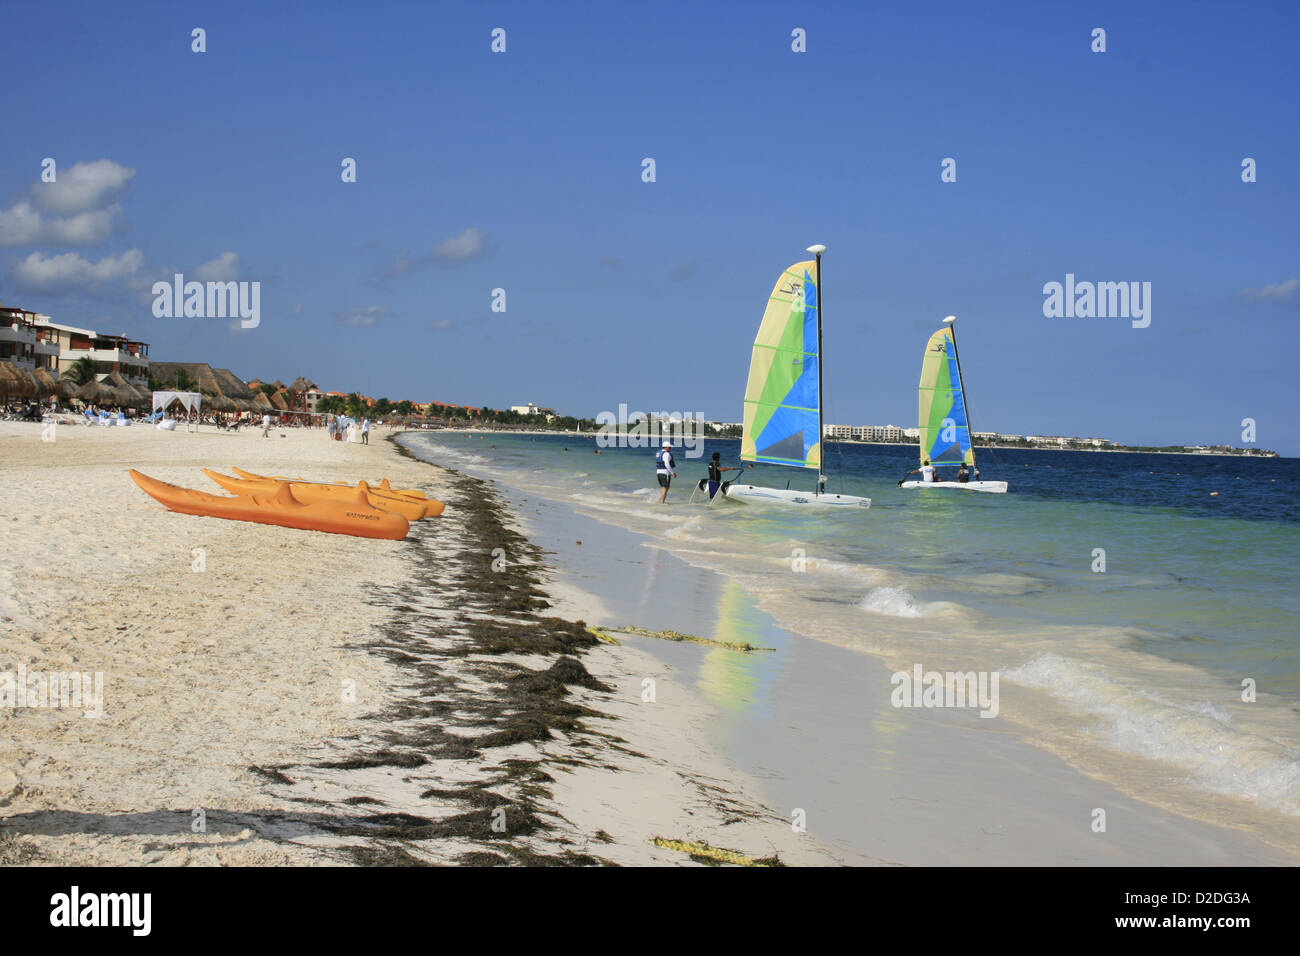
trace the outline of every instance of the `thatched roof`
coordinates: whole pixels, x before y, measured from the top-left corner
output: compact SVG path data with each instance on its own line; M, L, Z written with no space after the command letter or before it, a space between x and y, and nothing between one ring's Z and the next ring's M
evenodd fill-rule
M254 391L241 379L228 369L213 369L214 375L220 384L222 393L226 396L233 399L251 399Z
M253 410L269 409L274 407L265 393L257 392L251 402Z
M300 376L294 380L294 382L288 386L289 391L302 395L309 390L315 388L313 383Z
M276 390L280 390L286 387L282 381L277 378L272 384Z
M93 379L78 387L73 395L84 402L97 404L116 403L117 399L114 387Z
M103 380L103 384L109 385L113 390L115 399L118 404L137 406L143 405L147 406L151 404L151 396L148 391L137 387L128 381L119 373L115 371L108 374Z
M273 407L282 410L289 410L290 406L286 396L285 392L281 390L276 392L270 396L270 401Z
M33 381L26 376L22 374L22 370L12 363L0 361L0 396L17 397L32 397L33 391Z
M195 385L195 390L212 395L218 394L222 391L210 365L203 363L155 362L150 363L150 371L169 389L175 387L177 371L184 370Z
M71 395L74 388L71 384L57 379L47 370L43 368L39 368L34 371L33 376L44 395L58 395L65 398Z

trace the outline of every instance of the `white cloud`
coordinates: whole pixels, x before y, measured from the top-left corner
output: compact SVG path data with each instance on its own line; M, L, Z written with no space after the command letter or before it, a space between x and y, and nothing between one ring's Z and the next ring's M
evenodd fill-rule
M236 253L229 251L220 254L217 258L204 263L193 270L191 277L199 281L234 281L237 277L240 260Z
M339 324L351 326L369 326L381 319L386 318L392 315L391 310L380 306L370 306L350 310L339 314L338 319Z
M1287 302L1294 298L1300 289L1300 278L1292 278L1277 284L1256 288L1247 288L1240 293L1241 298L1248 302Z
M131 249L116 257L109 256L97 261L90 261L75 253L47 256L35 251L15 267L14 274L15 283L26 291L60 292L89 289L106 283L121 282L133 279L143 266L144 258L139 249Z
M442 319L440 320L433 320L428 323L427 328L432 331L444 331L451 328L453 323L450 320Z
M8 210L0 210L0 246L26 246L42 244L85 245L101 242L112 233L121 208L115 204L104 209L82 213L65 218L47 218L25 201L20 201Z
M468 261L484 255L486 232L476 227L469 227L459 234L439 240L426 255L414 256L404 250L397 253L392 262L379 268L376 274L379 281L372 283L382 288L384 280L394 278L433 266L440 262L451 263Z
M31 189L32 198L44 208L60 215L70 215L97 209L109 202L113 195L123 189L135 173L135 168L123 166L109 159L102 159L91 162L81 163L57 171L55 182L34 184Z
M432 250L435 258L462 261L472 259L482 254L485 235L484 230L474 227L469 227L460 234L445 239L437 243Z

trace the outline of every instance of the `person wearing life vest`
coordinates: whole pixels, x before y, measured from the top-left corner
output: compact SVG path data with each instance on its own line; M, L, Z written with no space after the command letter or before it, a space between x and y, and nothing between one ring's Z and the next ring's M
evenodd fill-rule
M708 464L708 496L710 500L714 498L722 484L722 473L733 470L740 471L739 466L728 466L724 467L720 465L720 453L714 452L711 460Z
M671 451L671 442L665 441L660 452L656 456L656 473L658 482L661 487L661 495L659 500L661 504L665 503L672 477L677 477L674 470L675 464Z

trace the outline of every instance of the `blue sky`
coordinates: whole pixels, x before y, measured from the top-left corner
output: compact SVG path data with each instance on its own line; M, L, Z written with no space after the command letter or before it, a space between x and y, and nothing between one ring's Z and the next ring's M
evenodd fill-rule
M1259 445L1300 455L1291 331L1300 315L1298 4L1027 3L1023 4L728 3L554 4L24 4L3 12L5 150L0 155L0 301L150 342L154 359L211 362L249 378L309 376L326 389L499 407L530 401L586 416L622 404L739 421L750 345L773 281L813 241L829 245L823 269L827 422L914 425L921 349L942 316L955 312L975 428L1098 436L1143 443L1241 442L1241 419L1256 419ZM262 282L260 327L241 332L222 319L155 319L148 288L175 273ZM1045 318L1042 287L1070 273L1079 280L1151 282L1151 327L1138 330L1122 318ZM46 156L66 175L81 163L87 189L53 192L38 180ZM357 183L340 182L342 158L357 159ZM207 30L207 53L190 52L192 28ZM940 161L957 160L957 182L940 182ZM506 29L507 53L489 51L494 27ZM1242 158L1256 159L1258 182L1241 182ZM793 28L807 30L807 53L791 52ZM492 289L505 288L507 312L491 312ZM1106 53L1091 52L1093 28L1106 29ZM655 159L657 182L641 181L642 158Z

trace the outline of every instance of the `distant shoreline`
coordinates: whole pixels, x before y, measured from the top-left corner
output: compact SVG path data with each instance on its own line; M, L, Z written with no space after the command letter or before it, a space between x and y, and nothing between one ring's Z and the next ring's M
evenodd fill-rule
M1179 455L1194 457L1225 457L1259 459L1274 459L1284 457L1277 453L1257 453L1245 450L1233 451L1209 451L1205 452L1146 450L1126 447L1120 448L1075 448L1020 445L974 445L974 449L1045 451L1092 453ZM576 438L595 438L594 432L571 432L543 428L527 429L482 427L478 428L448 427L425 429L407 426L404 430L417 431L435 431L455 433L485 433L531 435L543 434L572 436ZM874 445L897 447L917 447L917 442L871 442L855 440L831 439L835 444Z

